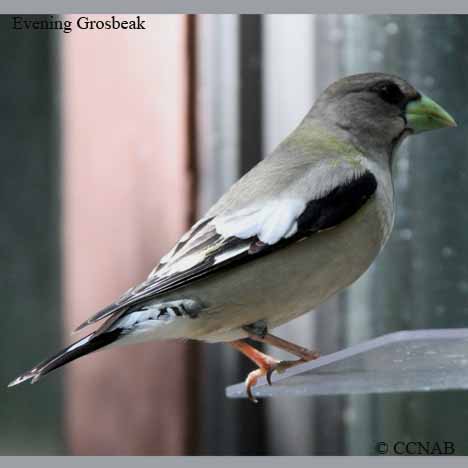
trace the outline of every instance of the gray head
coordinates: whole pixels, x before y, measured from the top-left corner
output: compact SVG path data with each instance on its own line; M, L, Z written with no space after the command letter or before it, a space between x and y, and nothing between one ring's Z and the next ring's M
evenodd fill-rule
M308 118L317 118L328 125L347 131L358 145L365 148L381 149L391 153L404 137L410 134L438 128L456 125L452 117L437 104L426 96L416 90L412 85L400 78L392 75L381 73L366 73L346 77L332 84L322 93L309 113Z

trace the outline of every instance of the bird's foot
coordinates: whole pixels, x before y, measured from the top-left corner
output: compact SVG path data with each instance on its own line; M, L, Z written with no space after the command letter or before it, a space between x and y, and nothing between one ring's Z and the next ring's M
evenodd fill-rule
M266 376L268 381L270 382L268 377L275 368L279 363L279 361L276 361L269 366L265 367L261 367L249 373L245 381L246 392L248 399L254 403L258 403L258 400L253 396L252 389L257 383L260 377Z
M245 381L246 392L250 401L256 403L259 401L253 396L252 389L257 383L260 377L265 377L269 386L273 385L271 379L273 372L280 374L284 372L288 369L317 358L319 353L315 353L308 359L302 358L295 360L277 360L268 356L269 359L266 361L264 365L249 373Z
M293 344L295 351L300 350L300 358L296 360L286 360L280 361L270 356L265 354L241 340L230 342L230 345L245 355L255 363L259 368L249 373L245 381L246 392L249 399L253 402L257 403L257 399L253 396L252 389L257 383L260 377L265 377L269 385L272 385L271 378L274 371L281 373L290 368L311 360L317 359L319 356L318 352L308 350Z

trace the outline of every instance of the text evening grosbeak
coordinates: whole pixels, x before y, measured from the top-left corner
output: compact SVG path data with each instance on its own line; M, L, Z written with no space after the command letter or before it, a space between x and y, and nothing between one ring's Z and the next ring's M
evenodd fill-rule
M352 283L364 273L382 249L392 230L394 219L394 197L391 166L396 148L406 136L433 129L457 126L452 117L437 104L400 78L382 73L368 73L343 78L326 89L300 124L275 150L238 181L178 242L143 283L131 289L116 301L79 326L77 330L99 321L105 321L98 329L16 379L11 386L30 379L34 382L47 373L75 359L104 347L145 341L183 338L212 342L226 342L250 358L259 367L246 378L247 393L252 400L252 386L265 374L269 382L272 371L285 369L302 362L317 358L318 354L270 334L270 330L309 311ZM299 358L293 361L279 361L262 353L244 341L247 337L286 350Z

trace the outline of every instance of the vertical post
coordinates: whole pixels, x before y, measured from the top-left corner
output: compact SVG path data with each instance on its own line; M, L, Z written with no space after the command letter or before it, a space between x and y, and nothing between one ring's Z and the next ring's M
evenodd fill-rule
M0 256L2 265L0 269L2 338L0 342L0 382L3 387L0 408L2 431L0 450L2 454L44 455L61 453L63 449L61 404L62 398L62 378L58 375L52 375L42 383L33 387L26 384L6 390L7 383L59 348L61 340L60 216L60 172L59 127L57 53L57 35L52 31L31 32L13 30L11 16L0 16L0 46L2 57L0 64L1 87L0 92L2 130L0 134L1 158L0 185ZM39 15L33 19L43 20Z
M238 92L238 17L234 15L198 15L197 20L196 47L197 107L197 123L198 203L198 216L201 217L210 207L238 177ZM238 453L239 428L236 419L238 408L230 403L224 395L224 388L235 380L237 361L237 354L225 344L203 344L201 348L202 360L204 364L200 370L201 376L199 385L200 409L199 427L200 441L199 450L202 455L233 455ZM221 431L219 421L229 421Z
M131 286L143 280L164 253L172 246L187 227L191 211L188 137L187 18L180 16L145 16L147 31L76 31L63 39L64 116L65 150L64 173L64 201L65 295L66 327L68 331L95 311L109 303ZM193 345L182 342L157 342L104 351L82 359L69 365L66 380L68 441L73 454L141 455L182 455L193 451L194 398Z
M240 107L238 116L239 134L239 175L241 176L258 163L263 158L263 117L262 108L263 86L263 63L262 30L263 24L262 15L239 15L239 79L240 83L239 94ZM242 431L240 442L240 454L264 454L266 450L267 428L265 421L265 405L254 406L250 401L244 401L242 412L238 413L238 424ZM252 363L243 356L238 356L238 375L242 381L247 375L252 369ZM260 348L259 344L255 342L255 347Z
M218 15L199 15L197 19L197 76L198 80L197 101L199 188L199 207L201 215L245 172L262 158L261 99L261 18L256 16ZM200 419L201 453L205 455L263 454L265 449L265 435L262 408L247 401L226 399L224 392L226 386L246 377L252 366L245 358L224 343L203 345L202 389L200 397L201 415ZM229 421L220 432L219 427L220 421Z
M263 155L262 141L263 133L262 107L263 87L263 57L262 34L262 15L240 15L239 24L239 81L240 85L239 94L240 105L239 120L239 174L243 175L261 160Z
M315 98L315 60L316 56L315 29L315 15L264 15L263 40L264 61L263 68L263 119L265 156L271 153L284 138L298 125L309 110ZM274 455L306 455L315 453L315 440L317 432L322 431L315 431L316 407L316 399L292 398L274 398L265 400L268 431L268 453ZM283 338L310 348L316 349L315 325L316 312L312 311L303 316L278 328L273 331ZM290 359L291 356L267 345L267 352L278 358Z

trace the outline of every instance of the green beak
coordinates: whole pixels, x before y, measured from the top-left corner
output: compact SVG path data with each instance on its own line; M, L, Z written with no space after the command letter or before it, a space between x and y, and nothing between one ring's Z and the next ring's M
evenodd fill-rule
M406 107L406 117L408 127L416 133L447 127L456 127L457 125L455 121L441 106L425 95L421 95L421 98L410 102Z

